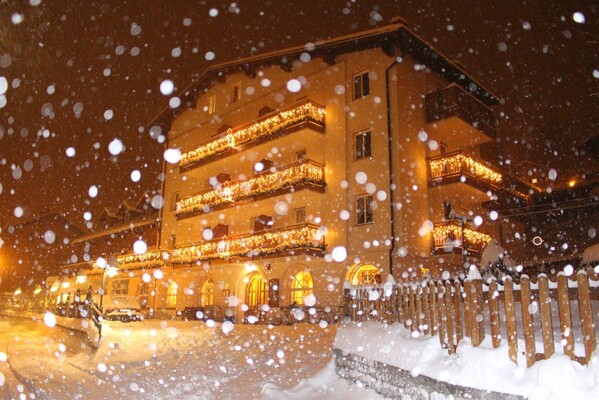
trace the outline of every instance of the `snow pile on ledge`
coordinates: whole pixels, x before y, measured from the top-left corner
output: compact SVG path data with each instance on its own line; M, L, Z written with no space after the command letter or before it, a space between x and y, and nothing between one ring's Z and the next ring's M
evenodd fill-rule
M492 348L490 335L486 337L481 346L477 348L473 347L467 339L462 341L458 347L456 354L449 355L446 350L441 348L438 337L418 336L398 324L388 326L375 322L344 325L339 328L335 340L335 348L397 367L410 372L414 377L422 374L434 379L452 384L480 389L519 395L533 400L584 399L597 399L599 391L599 351L595 351L588 367L572 361L567 356L556 354L548 360L539 361L531 368L526 369L524 356L520 354L518 360L520 367L511 362L508 355L508 348L505 342L497 349Z

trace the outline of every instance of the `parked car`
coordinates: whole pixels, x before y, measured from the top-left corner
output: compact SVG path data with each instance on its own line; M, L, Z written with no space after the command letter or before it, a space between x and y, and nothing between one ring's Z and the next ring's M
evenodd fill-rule
M134 296L124 295L105 295L103 301L103 319L111 321L118 321L125 322L140 321L144 319L143 315L141 313L141 307L138 301Z

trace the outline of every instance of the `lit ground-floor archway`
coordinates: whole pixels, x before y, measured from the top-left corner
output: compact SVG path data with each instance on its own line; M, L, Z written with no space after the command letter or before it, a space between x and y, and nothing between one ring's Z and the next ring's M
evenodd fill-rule
M290 288L290 305L304 305L305 301L305 297L313 293L313 280L312 276L309 272L304 270L297 273L292 277Z
M371 285L377 285L382 283L382 279L380 270L375 265L369 264L356 264L349 269L346 275L346 279L352 286Z

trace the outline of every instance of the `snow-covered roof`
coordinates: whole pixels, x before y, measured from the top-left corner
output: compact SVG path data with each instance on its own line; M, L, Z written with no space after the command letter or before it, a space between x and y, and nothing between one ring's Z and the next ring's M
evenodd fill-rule
M312 58L321 58L329 64L334 64L336 56L364 49L381 47L385 53L391 56L395 54L396 49L403 53L407 53L450 82L456 83L488 106L498 104L498 98L473 78L456 62L445 56L404 24L399 22L351 34L339 36L330 39L315 41L308 50L305 44L223 63L207 68L197 79L178 95L181 100L181 106L177 108L166 107L150 124L166 127L179 115L199 98L205 90L224 78L228 74L243 71L250 76L254 76L256 69L271 65L279 65L283 69L290 72L293 68L292 62L302 54L308 52Z

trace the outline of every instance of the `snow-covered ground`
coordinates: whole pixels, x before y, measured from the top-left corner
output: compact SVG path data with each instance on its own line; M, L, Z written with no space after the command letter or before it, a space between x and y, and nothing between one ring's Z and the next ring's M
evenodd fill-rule
M497 350L492 348L490 335L487 335L481 346L474 348L467 339L460 342L456 354L450 355L440 345L438 337L423 336L411 332L399 324L388 326L375 322L366 322L357 324L349 324L339 328L335 341L335 347L348 352L396 366L417 376L421 374L439 380L462 386L507 393L518 394L530 399L546 400L595 399L599 398L599 351L595 351L588 367L572 361L567 356L557 353L548 360L539 361L530 368L525 368L525 357L520 352L518 362L520 367L510 362L506 340ZM520 349L524 349L524 343L519 343Z
M109 322L104 327L102 339L96 351L81 343L86 339L84 334L70 333L57 327L49 328L42 322L38 323L0 319L0 398L28 398L32 394L45 399L237 399L382 399L374 392L346 382L335 374L331 359L336 327L303 324L292 326L262 326L218 324L211 327L199 322L167 321L149 320L138 323Z

